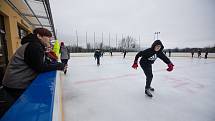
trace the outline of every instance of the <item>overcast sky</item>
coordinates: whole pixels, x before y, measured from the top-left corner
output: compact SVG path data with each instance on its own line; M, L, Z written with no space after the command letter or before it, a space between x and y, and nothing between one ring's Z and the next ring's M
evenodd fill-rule
M79 45L85 45L85 36L87 31L88 37L88 41L91 41L93 44L93 33L96 32L96 42L101 42L102 31L104 35L104 44L108 45L109 32L111 36L111 45L114 46L116 41L116 34L118 42L122 37L122 35L125 36L129 35L139 40L139 35L140 37L141 47L145 47L150 46L154 39L154 32L160 32L159 37L162 41L166 48L173 48L177 47L181 48L186 47L196 47L215 46L215 0L50 0L51 6L55 27L57 30L57 36L60 41L66 41L67 44L74 44L76 40L76 30L77 32L79 41Z

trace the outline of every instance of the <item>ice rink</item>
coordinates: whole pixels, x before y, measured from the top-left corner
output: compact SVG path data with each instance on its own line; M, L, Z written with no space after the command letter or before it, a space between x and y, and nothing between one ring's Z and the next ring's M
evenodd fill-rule
M174 70L171 72L166 72L167 65L158 58L153 65L153 71L154 77L151 86L155 88L155 92L153 92L153 98L147 97L144 92L145 82L145 75L140 67L136 70L131 68L134 56L127 56L124 60L122 56L104 56L101 60L101 65L98 67L93 56L81 57L71 57L69 64L67 75L62 74L63 86L63 108L65 121L215 121L215 75L214 71L215 65L215 59L202 59L186 57L170 57L171 60L175 66Z

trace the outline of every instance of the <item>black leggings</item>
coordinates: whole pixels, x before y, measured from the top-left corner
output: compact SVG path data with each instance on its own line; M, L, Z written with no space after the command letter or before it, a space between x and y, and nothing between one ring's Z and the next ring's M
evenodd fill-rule
M66 66L68 62L68 59L61 59L61 62L65 64Z
M150 63L144 62L140 62L141 67L143 70L146 76L146 82L145 89L149 89L150 88L153 77L152 70L152 65Z
M97 61L97 65L100 65L100 57L96 57Z

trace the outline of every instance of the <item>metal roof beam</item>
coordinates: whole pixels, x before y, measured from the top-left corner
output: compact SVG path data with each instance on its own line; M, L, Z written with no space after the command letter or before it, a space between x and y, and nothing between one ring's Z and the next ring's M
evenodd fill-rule
M45 10L45 12L47 16L36 15L34 10L33 10L31 5L28 2L29 0L22 0L26 5L32 13L33 14L28 14L24 13L18 9L16 5L12 4L14 3L10 1L12 0L4 0L22 17L27 23L30 23L28 24L34 27L38 26L41 27L50 27L50 28L52 31L55 38L56 40L56 36L54 24L51 11L49 0L30 0L32 1L38 2L42 2ZM43 26L42 21L39 20L39 18L46 19L48 19L50 25L44 25ZM32 23L32 21L27 17L35 17L37 20L39 24L36 24Z
M49 17L52 27L52 29L55 39L57 39L57 36L56 36L54 24L51 11L49 0L44 0L45 4L46 4L47 10Z
M33 1L43 2L43 0L35 0Z
M37 26L46 27L54 27L51 25L42 25L42 26L39 24L34 24L32 23L33 26Z
M35 16L31 14L22 13L24 16L33 17L41 18L45 19L49 19L48 18L47 16L43 16L37 15Z

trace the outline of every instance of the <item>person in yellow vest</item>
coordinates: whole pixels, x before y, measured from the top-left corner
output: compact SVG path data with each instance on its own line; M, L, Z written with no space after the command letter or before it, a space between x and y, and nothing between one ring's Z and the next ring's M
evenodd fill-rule
M60 49L60 45L58 41L59 40L56 40L53 47L53 50L58 57L59 57Z

